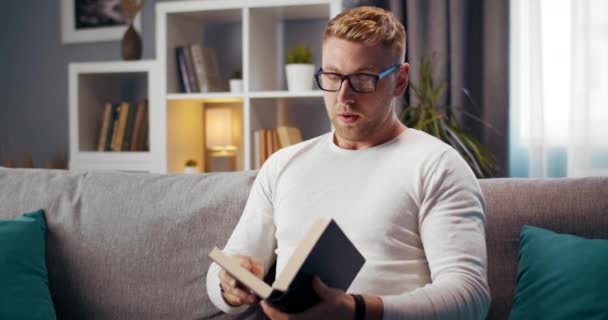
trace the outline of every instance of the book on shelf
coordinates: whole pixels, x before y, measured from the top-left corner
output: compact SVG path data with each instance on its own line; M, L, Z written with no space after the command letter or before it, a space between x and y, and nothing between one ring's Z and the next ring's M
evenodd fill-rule
M218 55L216 48L210 48L202 47L202 51L203 61L207 84L208 90L211 92L222 91L226 90L224 83L223 83L219 68Z
M147 123L147 99L142 99L137 103L134 122L131 135L131 139L129 145L129 151L143 151L142 142L140 141L145 140L144 123Z
M138 151L148 151L149 149L149 122L148 120L149 108L146 103L144 110L144 120L142 123L142 128L137 142L136 149Z
M195 75L197 79L198 83L198 92L209 92L208 80L207 78L208 72L206 72L205 67L203 52L203 47L199 44L193 44L189 46L191 54L193 61Z
M271 146L268 143L268 137L270 129L259 129L261 130L257 130L255 134L258 136L259 144L258 149L259 147L259 165L262 166L270 155L270 150Z
M190 83L186 66L186 61L184 55L184 48L180 46L175 48L176 62L176 68L178 75L178 81L180 85L180 92L189 93L194 91L190 87Z
M275 151L275 147L273 143L274 129L268 129L266 130L265 131L265 138L266 150L267 152L265 160L267 160Z
M198 83L193 59L190 47L190 45L183 46L183 52L185 63L186 63L187 77L191 91L189 92L200 92L199 84Z
M319 299L312 286L312 277L317 276L328 286L346 291L364 264L366 260L334 220L329 218L319 218L311 226L302 238L283 269L277 276L272 285L267 284L239 264L237 259L225 254L216 247L208 254L214 261L246 287L259 297L278 309L289 313L303 311L317 303Z
M109 102L104 104L96 151L143 151L148 149L147 135L148 117L147 99L143 98L136 103L123 102L114 104Z
M195 92L212 92L223 91L227 89L225 84L223 83L219 68L217 52L215 48L208 48L197 43L175 47L176 59L176 68L178 80L180 87L180 92L190 93Z
M108 102L107 101L104 105L102 117L102 122L101 127L99 133L99 137L98 142L97 151L104 151L105 149L106 141L107 137L107 133L110 123L112 116L112 104Z
M118 124L117 124L120 107L120 104L116 104L112 103L112 107L110 120L108 126L106 134L105 146L103 151L111 151L113 138Z
M254 153L253 158L254 163L253 166L254 169L259 169L261 165L261 150L260 137L259 130L255 131L253 137L254 137L253 148Z
M302 138L300 129L296 127L286 126L281 126L276 129L278 136L281 148L285 147L301 142Z
M135 113L137 109L137 105L131 104L128 112L125 129L124 137L121 148L121 151L129 151L130 149L131 137L132 136L135 117Z
M260 168L264 163L273 153L282 148L301 142L302 140L301 132L299 128L290 126L281 126L275 129L259 129L254 132L254 168Z
M278 134L276 129L275 129L271 131L272 137L271 135L272 141L272 153L276 152L277 151L281 148L279 142Z
M116 123L115 131L114 131L112 140L111 151L122 151L122 146L124 139L127 119L129 111L130 105L126 102L122 102L119 107L119 114Z

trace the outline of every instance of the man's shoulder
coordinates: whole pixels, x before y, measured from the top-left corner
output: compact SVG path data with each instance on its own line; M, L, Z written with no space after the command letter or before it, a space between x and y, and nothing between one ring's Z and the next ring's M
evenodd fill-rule
M436 158L440 157L444 153L453 148L448 144L436 137L424 131L408 128L404 136L404 139L401 139L402 143L402 147L401 150L412 154L416 154L418 158L422 159L427 157Z

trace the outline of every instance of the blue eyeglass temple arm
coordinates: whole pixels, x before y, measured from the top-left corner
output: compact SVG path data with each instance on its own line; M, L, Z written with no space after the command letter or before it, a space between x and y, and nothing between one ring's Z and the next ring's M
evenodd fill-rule
M395 71L398 70L401 65L402 64L394 64L383 71L378 75L378 79L381 79L385 77Z

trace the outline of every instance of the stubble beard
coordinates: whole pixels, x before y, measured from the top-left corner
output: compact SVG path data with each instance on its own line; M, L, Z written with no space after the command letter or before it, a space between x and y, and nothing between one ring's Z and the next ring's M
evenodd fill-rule
M386 119L379 119L375 122L370 121L370 119L365 117L361 115L357 122L353 124L345 124L338 120L337 112L331 117L331 121L335 130L335 133L341 138L350 141L355 142L364 141L370 138L375 134L382 130L382 126L386 124Z

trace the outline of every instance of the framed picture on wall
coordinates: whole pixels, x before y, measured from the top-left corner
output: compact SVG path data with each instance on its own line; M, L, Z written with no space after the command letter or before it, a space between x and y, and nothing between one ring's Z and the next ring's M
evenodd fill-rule
M63 44L120 40L123 36L128 26L128 20L121 8L121 0L60 0L61 8L61 32ZM141 28L140 15L138 15L133 23L135 28L141 35Z

